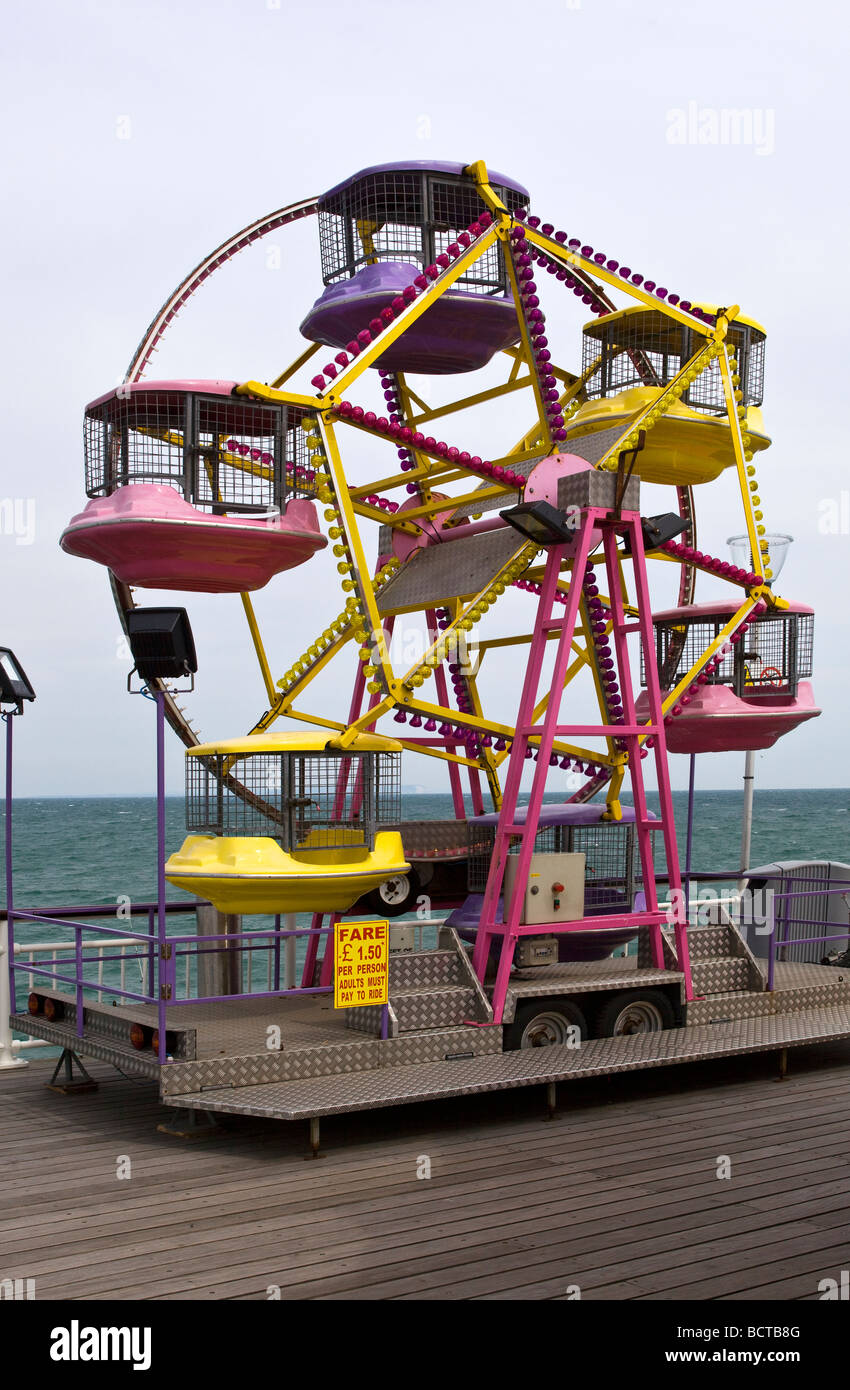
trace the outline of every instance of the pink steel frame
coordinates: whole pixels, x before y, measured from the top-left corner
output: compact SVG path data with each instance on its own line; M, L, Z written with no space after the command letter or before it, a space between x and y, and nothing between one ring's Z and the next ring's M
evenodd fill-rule
M567 545L549 547L506 782L504 797L473 957L473 967L483 983L494 937L502 938L492 1003L495 1024L501 1022L516 942L519 936L649 926L655 966L664 969L662 924L674 924L678 967L684 977L687 1000L694 998L689 958L658 673L654 657L654 639L640 515L624 511L620 517L601 508L586 508L575 542L568 599L558 618L552 616L554 597ZM559 736L611 735L627 753L646 906L644 910L534 926L521 925L520 919L554 740ZM558 723L565 678L581 602L582 582L590 552L594 527L602 532L616 661L623 704L622 724L572 725ZM649 723L637 723L627 640L628 632L639 631L646 658ZM662 819L649 821L639 744L641 735L652 736ZM617 542L622 533L631 546L639 621L627 622L623 604ZM549 632L559 632L550 696L542 726L532 724ZM662 831L672 907L667 911L659 908L654 866L651 828ZM522 836L514 890L502 923L495 922L511 836ZM524 824L515 824L516 805L531 738L539 736L539 751Z

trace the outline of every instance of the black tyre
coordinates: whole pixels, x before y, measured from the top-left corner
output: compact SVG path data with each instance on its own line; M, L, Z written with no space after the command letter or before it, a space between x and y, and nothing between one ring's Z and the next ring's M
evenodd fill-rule
M414 911L420 889L420 881L416 870L412 868L405 874L395 876L384 881L379 887L363 897L359 902L362 907L380 917L394 918Z
M673 1004L664 992L655 990L631 990L614 995L603 1004L596 1015L594 1036L603 1037L625 1036L639 1033L651 1033L674 1027L676 1020Z
M556 999L532 1001L519 1006L513 1023L507 1027L505 1035L505 1050L520 1050L534 1047L576 1044L588 1037L588 1026L584 1013L572 999Z

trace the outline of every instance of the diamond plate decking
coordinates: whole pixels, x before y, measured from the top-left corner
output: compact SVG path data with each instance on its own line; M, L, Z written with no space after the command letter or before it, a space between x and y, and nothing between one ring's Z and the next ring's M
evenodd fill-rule
M477 594L525 544L515 531L505 529L481 533L414 552L409 561L381 589L377 599L379 613L383 616L421 608L433 607L452 598Z
M698 1025L650 1034L591 1040L578 1049L558 1046L504 1053L467 1060L387 1068L352 1075L316 1078L303 1082L291 1082L181 1094L165 1102L183 1107L287 1120L296 1120L506 1089L568 1081L747 1053L783 1049L850 1036L850 1005L798 1011L790 1015L740 1018L729 1023Z

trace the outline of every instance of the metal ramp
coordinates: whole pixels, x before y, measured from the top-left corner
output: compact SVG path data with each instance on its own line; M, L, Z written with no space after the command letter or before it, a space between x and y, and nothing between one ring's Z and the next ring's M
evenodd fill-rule
M497 530L482 532L453 541L449 540L415 551L404 566L395 573L376 595L379 614L384 617L404 612L433 608L454 600L478 594L528 543L505 525Z
M623 425L620 423L608 429L592 431L592 427L587 427L591 432L571 436L568 429L568 437L564 444L564 452L578 456L595 465L604 458L623 433ZM635 469L636 473L640 474L640 461L638 458Z
M579 1049L560 1046L501 1053L471 1059L382 1068L363 1072L267 1085L214 1089L161 1097L165 1105L291 1121L535 1085L544 1085L709 1059L774 1051L850 1038L850 1005L845 1003L778 1016L749 1017L722 1024L706 1024L648 1034L589 1041Z

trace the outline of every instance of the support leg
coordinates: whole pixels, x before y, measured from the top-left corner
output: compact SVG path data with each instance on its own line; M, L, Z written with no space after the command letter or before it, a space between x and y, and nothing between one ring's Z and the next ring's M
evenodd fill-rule
M780 1050L778 1058L778 1075L777 1079L781 1081L786 1078L788 1071L788 1050L784 1048Z
M501 948L492 997L493 1021L498 1024L502 1022L506 995L517 938L509 935L506 931L501 940Z
M217 1137L222 1131L214 1115L207 1111L186 1108L177 1109L173 1120L157 1124L157 1132L195 1142Z
M308 941L301 982L302 988L313 987L316 963L318 958L319 940L318 930L321 926L324 914L316 913L312 915L311 926L313 933L308 937Z
M557 1092L556 1083L551 1082L547 1084L547 1119L551 1120L555 1119L557 1099Z
M309 1124L309 1140L311 1153L305 1155L305 1159L317 1160L325 1156L320 1151L320 1117L310 1117Z
M334 974L335 942L335 927L340 918L340 913L332 913L329 919L329 930L325 940L325 947L321 965L320 978L319 982L321 986L330 986L333 982Z
M47 1087L61 1094L74 1094L95 1091L99 1085L87 1072L80 1058L72 1050L65 1048L62 1052ZM58 1078L62 1070L62 1079Z

